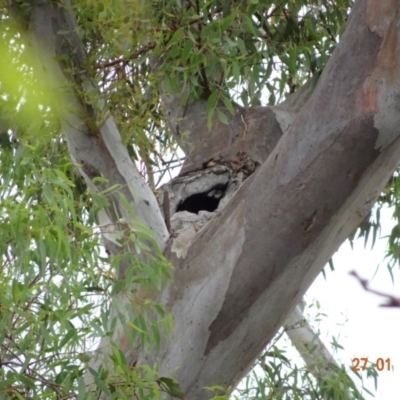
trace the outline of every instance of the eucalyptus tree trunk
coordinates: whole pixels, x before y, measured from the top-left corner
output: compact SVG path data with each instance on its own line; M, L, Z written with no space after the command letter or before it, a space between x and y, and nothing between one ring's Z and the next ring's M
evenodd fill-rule
M175 266L172 283L164 289L159 299L175 317L175 327L172 339L163 341L159 352L150 354L127 342L123 326L118 326L111 338L105 338L91 361L92 369L109 363L110 339L125 351L130 363L157 362L162 375L176 377L189 400L208 399L209 393L202 388L213 385L234 386L277 331L331 256L366 216L400 159L398 96L400 88L398 2L360 0L355 3L345 33L312 94L305 87L295 98L275 107L238 108L225 126L216 120L210 133L206 129L204 103L189 104L183 116L178 103L165 96L165 107L175 119L171 124L179 124L180 131L189 131L184 175L166 188L168 194L163 201L164 218L154 195L144 184L121 141L112 117L108 114L103 125L95 130L88 122L89 108L72 89L66 95L72 107L64 113L64 128L71 156L88 185L97 191L118 183L142 223L151 228L158 246ZM54 56L67 55L80 72L84 55L81 43L74 32L75 23L68 1L64 0L65 8L37 2L31 16L31 32L39 46L46 51L46 69L55 71L57 85L79 84L83 90L90 90L91 82L85 75L70 77L63 66L54 60ZM101 215L100 224L134 224L119 195L112 197L113 207ZM113 254L134 250L129 240L123 250L110 234L106 239L106 245ZM109 182L100 186L92 182L94 177L105 177ZM115 301L114 309L125 300L120 298ZM215 205L209 209L201 208L204 203ZM167 224L173 234L168 237Z

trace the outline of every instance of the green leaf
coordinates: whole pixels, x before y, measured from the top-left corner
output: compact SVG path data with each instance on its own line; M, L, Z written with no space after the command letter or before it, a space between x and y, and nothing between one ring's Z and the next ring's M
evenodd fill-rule
M218 119L224 124L227 125L229 125L229 122L226 115L221 111L219 110L217 110Z
M27 387L30 389L36 389L35 382L32 378L25 376L27 375L20 374L19 376L18 374L18 379Z
M162 377L161 376L158 380L159 382L165 389L168 394L175 398L184 399L185 395L178 382L178 381L172 378Z
M183 37L184 33L184 27L182 27L175 31L168 43L169 47L170 46L175 43L180 41Z
M8 387L12 385L12 380L8 378L9 379L1 380L0 381L0 390L1 390Z
M116 365L123 367L127 366L128 365L127 362L125 355L121 350L121 349L114 344L112 344L112 350L115 362L116 362Z
M233 103L230 98L224 97L223 100L223 102L228 111L233 115L235 114L235 109Z
M65 346L76 334L76 330L75 328L71 328L63 338L60 343L59 346L61 348Z
M258 33L251 19L246 14L245 18L244 27L247 31L255 36L258 36Z
M207 100L206 107L207 113L208 113L214 110L216 107L218 100L219 96L218 92L214 91L216 92L211 93Z
M207 127L209 131L210 131L212 127L212 123L215 109L211 109L213 110L209 110L211 111L207 113Z
M15 396L20 400L27 400L17 391L13 391L13 395Z
M193 50L193 43L190 41L186 41L186 42L182 50L182 56L183 60L187 60L190 56Z
M145 334L147 334L147 331L140 328L132 322L129 323L129 324L132 328L140 333Z
M25 289L24 285L16 280L13 280L12 287L13 300L17 303L18 302L23 299L24 295Z

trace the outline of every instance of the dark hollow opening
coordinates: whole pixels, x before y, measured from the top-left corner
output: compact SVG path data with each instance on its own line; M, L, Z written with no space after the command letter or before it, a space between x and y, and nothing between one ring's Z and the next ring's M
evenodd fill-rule
M211 212L215 211L218 207L220 201L224 196L227 186L228 185L218 185L212 189L208 192L204 193L198 193L190 196L178 205L177 212L182 211L187 211L193 213L197 213L202 210Z

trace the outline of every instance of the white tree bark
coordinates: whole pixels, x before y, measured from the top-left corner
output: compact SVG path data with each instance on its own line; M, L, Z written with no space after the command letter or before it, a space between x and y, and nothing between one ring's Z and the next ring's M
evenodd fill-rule
M122 204L119 193L124 194L135 210L137 221L149 227L153 231L157 244L163 250L169 236L154 195L150 189L144 182L121 140L120 135L112 117L106 114L104 123L95 132L92 127L88 127L88 111L85 107L102 108L102 101L93 105L84 105L71 88L71 83L64 69L55 61L55 57L67 52L75 52L73 60L76 67L83 66L85 55L83 46L74 31L76 23L69 0L65 0L63 5L65 9L41 2L33 8L30 19L30 24L33 34L32 41L36 46L36 53L41 61L37 64L43 68L53 90L57 90L63 100L58 111L61 115L63 127L72 159L78 167L88 186L96 191L93 179L97 177L106 178L109 182L108 186L115 184L121 184L118 194L111 194L112 200L118 212L111 217L104 214L102 224L114 224L121 219L128 221L132 219ZM93 89L92 84L84 72L80 72L79 79L83 91ZM63 37L58 34L61 29L71 30L70 34ZM69 40L71 48L64 48Z

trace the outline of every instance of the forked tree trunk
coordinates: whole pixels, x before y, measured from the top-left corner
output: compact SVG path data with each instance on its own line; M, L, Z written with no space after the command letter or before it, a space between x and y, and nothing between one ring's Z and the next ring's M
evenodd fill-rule
M400 159L398 95L400 89L399 46L399 1L371 1L361 0L355 2L346 31L320 79L311 97L286 131L289 105L274 109L247 109L231 118L232 141L243 140L232 155L230 149L218 148L220 159L211 153L210 159L223 163L235 156L245 146L248 158L261 164L210 222L192 237L193 241L183 254L172 251L173 241L167 242L166 227L153 195L139 180L137 172L121 142L111 116L98 132L93 132L85 125L80 104L70 92L70 100L75 106L65 118L64 128L73 160L79 165L88 185L94 176L103 176L109 179L109 185L126 184L125 194L142 221L154 230L158 244L176 267L171 285L164 290L160 299L174 315L175 325L172 339L163 341L160 353L152 355L141 353L139 348L131 348L125 343L121 326L112 339L123 347L132 363L156 361L162 375L176 377L190 400L208 399L209 395L203 386L222 385L228 387L235 385L284 321L289 312L298 302L330 257L366 216ZM54 63L51 56L66 51L57 35L58 29L72 29L74 24L69 11L37 4L30 20L33 32L41 43L47 42L47 69ZM261 133L265 124L279 132L277 144L268 150ZM121 216L129 218L119 197L113 199L120 216L106 214L103 221L117 224ZM91 365L95 368L106 359L100 355L108 351L108 339L104 339ZM73 32L68 44L76 47L68 55L77 59L82 55ZM249 119L256 114L266 119L261 126ZM59 67L53 65L61 81L66 82ZM215 124L213 137L218 137L221 124ZM264 152L261 161L256 158L260 149ZM193 154L192 160L196 169L200 166ZM80 84L88 86L86 78L82 76Z

